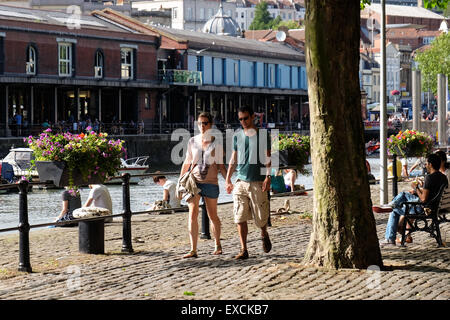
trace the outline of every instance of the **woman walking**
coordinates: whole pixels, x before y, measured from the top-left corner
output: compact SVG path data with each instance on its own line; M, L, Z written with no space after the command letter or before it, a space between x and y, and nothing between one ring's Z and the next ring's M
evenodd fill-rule
M220 240L221 226L220 220L217 214L217 203L219 194L218 177L219 170L224 178L226 177L226 171L223 160L223 148L214 137L211 130L213 120L211 114L204 112L198 116L198 126L201 133L189 139L186 159L182 166L180 176L191 169L198 187L202 191L188 201L189 213L188 227L189 231L191 251L182 258L188 258L197 257L198 227L198 218L200 197L202 196L205 202L208 215L212 223L213 234L215 238L215 249L213 254L217 255L222 254L222 249Z

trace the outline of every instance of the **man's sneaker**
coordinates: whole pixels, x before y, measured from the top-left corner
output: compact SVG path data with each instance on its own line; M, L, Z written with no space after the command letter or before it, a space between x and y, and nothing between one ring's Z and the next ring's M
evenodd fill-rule
M391 246L396 246L396 241L394 240L386 239L379 242L380 246L380 247Z
M248 252L247 250L243 250L241 249L240 253L237 255L235 257L236 260L241 260L248 259L249 255L248 257Z
M266 253L270 252L272 247L272 246L269 235L267 233L266 235L262 237L263 247L263 251Z
M387 213L392 211L393 210L392 206L388 205L385 205L381 206L373 206L372 209L374 212L379 213Z

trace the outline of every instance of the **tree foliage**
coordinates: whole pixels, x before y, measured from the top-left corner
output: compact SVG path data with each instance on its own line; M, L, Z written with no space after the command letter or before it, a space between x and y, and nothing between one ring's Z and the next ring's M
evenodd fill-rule
M290 29L299 29L301 26L298 21L292 21L294 20L288 21L281 21L277 24L275 23L275 19L274 22L272 26L272 29L275 30L282 26L287 28Z
M418 68L420 69L422 77L422 83L424 90L429 90L436 94L437 94L437 74L443 74L450 77L450 33L444 33L437 37L431 44L430 48L417 54L415 60L418 64Z

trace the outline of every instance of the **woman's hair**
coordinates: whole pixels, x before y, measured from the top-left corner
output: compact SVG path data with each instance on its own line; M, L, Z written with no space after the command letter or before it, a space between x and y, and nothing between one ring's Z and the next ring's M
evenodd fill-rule
M208 112L203 112L199 114L197 118L197 120L201 117L207 118L209 122L209 123L213 124L213 119L212 115Z
M445 152L441 150L440 150L435 153L436 154L440 157L440 158L443 163L444 161L444 166L447 170L449 167L449 163L447 161L447 156Z
M160 176L154 176L153 179L154 183L158 183L160 179L165 179L167 178L163 175L158 175Z

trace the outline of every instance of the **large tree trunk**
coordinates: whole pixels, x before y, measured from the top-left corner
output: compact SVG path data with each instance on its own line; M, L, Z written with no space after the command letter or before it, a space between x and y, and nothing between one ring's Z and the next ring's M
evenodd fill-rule
M314 181L314 201L313 230L304 260L305 263L330 268L366 268L371 265L383 266L377 235L365 162L365 149L360 97L359 74L360 0L307 0L306 5L306 61L307 67L309 103L311 118L311 134L312 162Z

